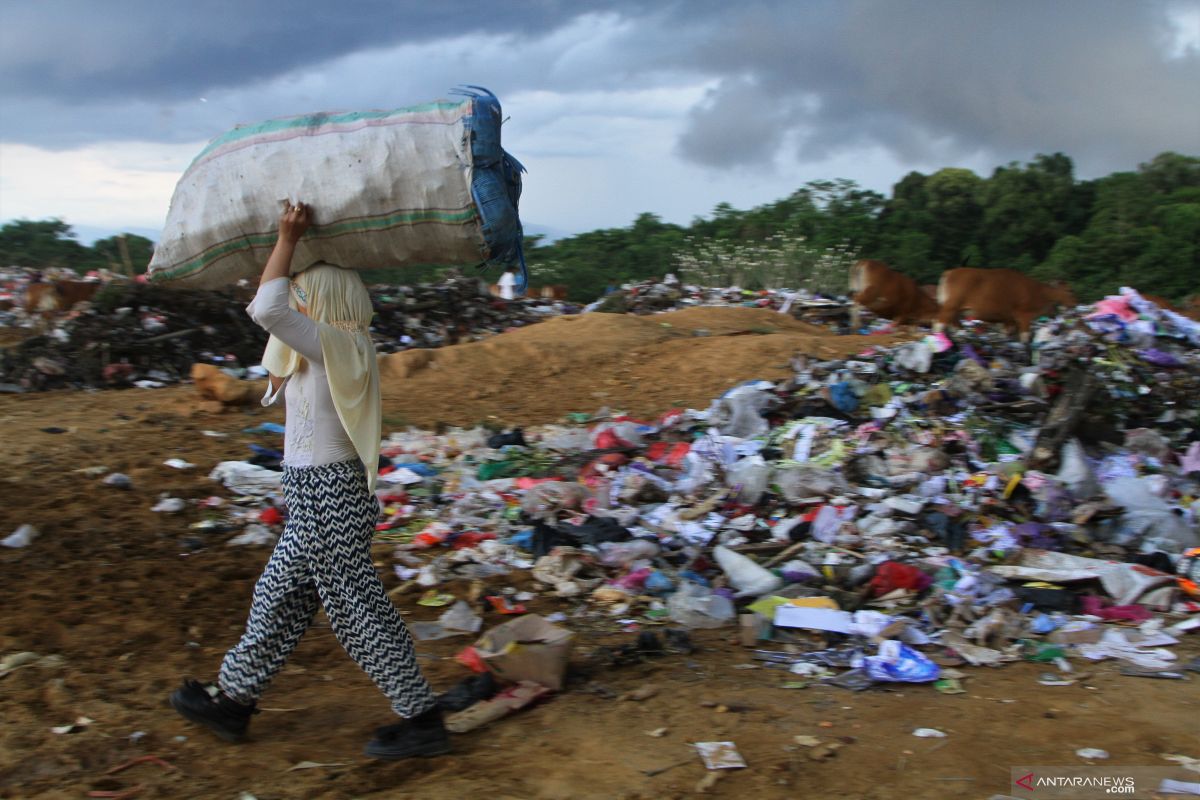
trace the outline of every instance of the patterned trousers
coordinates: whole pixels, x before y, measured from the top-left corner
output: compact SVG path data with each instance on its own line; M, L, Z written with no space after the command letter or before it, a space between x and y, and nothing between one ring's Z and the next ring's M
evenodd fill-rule
M384 589L370 559L370 545L378 512L377 502L369 490L361 464L355 460L313 467L283 468L283 494L289 511L285 529L255 587L245 632L237 645L226 654L219 673L218 686L230 697L244 703L257 700L286 661L309 626L320 604L324 609L338 642L389 698L396 713L405 718L418 715L435 705L435 696L416 663L413 640Z

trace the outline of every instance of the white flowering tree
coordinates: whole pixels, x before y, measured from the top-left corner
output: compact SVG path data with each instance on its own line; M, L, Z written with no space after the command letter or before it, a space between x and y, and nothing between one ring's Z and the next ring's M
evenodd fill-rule
M806 237L788 233L777 233L758 240L686 239L686 249L675 254L675 264L682 280L703 286L711 286L776 289L801 289L813 292L840 294L846 292L849 267L858 257L858 249L845 242L833 247L817 247L809 243Z

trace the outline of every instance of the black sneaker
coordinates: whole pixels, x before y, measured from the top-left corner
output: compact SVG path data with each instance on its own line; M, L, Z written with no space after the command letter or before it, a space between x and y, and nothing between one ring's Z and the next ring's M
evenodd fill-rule
M437 698L438 706L444 712L452 713L464 710L478 702L490 699L498 693L499 688L492 673L488 671L465 679L445 693Z
M450 752L449 736L443 722L442 711L437 705L428 711L415 717L377 729L374 737L365 747L366 755L380 759L395 760L412 757L432 757Z
M181 715L190 721L206 727L222 739L231 742L239 742L244 738L251 715L258 713L254 703L242 704L226 696L216 684L203 684L190 679L184 681L184 685L169 696L170 704Z

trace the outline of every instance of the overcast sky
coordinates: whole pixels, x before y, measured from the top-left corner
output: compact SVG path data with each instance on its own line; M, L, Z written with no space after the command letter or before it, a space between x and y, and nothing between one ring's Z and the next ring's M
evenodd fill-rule
M784 197L809 180L844 177L886 194L905 173L963 165L986 177L996 165L1061 150L1073 158L1082 179L1134 168L1166 149L1200 156L1200 0L611 0L453 0L298 0L268 3L255 0L0 0L0 219L62 217L84 235L134 229L156 238L178 176L207 140L240 123L313 111L401 107L443 97L458 84L484 85L498 95L505 108L504 146L528 167L521 212L525 223L568 233L627 225L643 210L684 225L724 201L743 209Z

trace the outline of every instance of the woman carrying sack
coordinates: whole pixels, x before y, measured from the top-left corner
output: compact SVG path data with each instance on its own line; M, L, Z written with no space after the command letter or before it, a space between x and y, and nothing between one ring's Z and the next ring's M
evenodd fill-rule
M449 741L435 697L416 662L413 641L371 564L370 546L379 511L375 493L381 430L381 402L376 354L368 332L374 310L358 272L320 262L289 280L295 245L311 223L308 206L290 204L280 219L278 240L264 270L256 296L247 309L253 320L271 334L263 360L271 379L263 406L286 396L285 452L282 484L288 515L284 531L255 587L245 633L225 657L215 685L188 680L169 699L179 714L230 741L241 741L261 694L289 657L321 606L339 643L388 697L401 722L378 729L366 747L367 756L390 759L448 753Z

